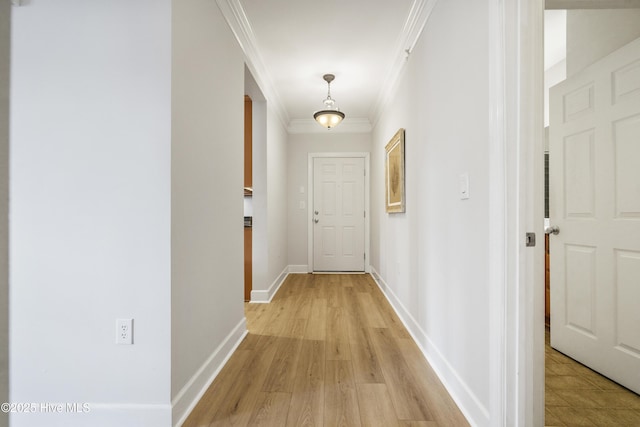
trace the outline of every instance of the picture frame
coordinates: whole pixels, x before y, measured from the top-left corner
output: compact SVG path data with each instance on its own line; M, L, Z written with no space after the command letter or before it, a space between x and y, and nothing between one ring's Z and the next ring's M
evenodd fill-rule
M387 213L405 213L405 129L400 128L385 146L385 207Z

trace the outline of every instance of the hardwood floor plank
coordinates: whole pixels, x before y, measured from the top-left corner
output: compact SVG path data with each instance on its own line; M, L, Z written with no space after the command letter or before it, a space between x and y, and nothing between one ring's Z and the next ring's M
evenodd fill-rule
M354 376L356 383L382 383L384 380L377 356L373 348L370 338L367 326L368 322L358 301L355 289L346 287L341 290L344 296L345 318L348 325L347 329L352 363L353 361Z
M467 426L469 425L462 413L444 387L433 370L429 365L418 347L412 339L397 339L396 341L404 359L407 361L410 371L414 377L419 379L416 383L426 397L433 419L440 426Z
M430 411L426 404L427 400L425 396L416 384L415 380L398 347L395 340L388 329L372 329L371 332L375 350L379 357L383 373L390 395L399 418L405 420L416 420L433 421Z
M349 328L350 338L350 348L352 356L351 359L353 362L354 376L356 383L384 383L384 377L382 372L377 354L375 351L367 328L357 327Z
M354 285L358 290L360 292L376 293L379 292L379 288L371 276L372 275L359 275L354 278Z
M364 328L368 327L368 321L365 316L364 311L359 302L358 297L358 291L356 291L355 287L348 288L344 287L342 291L344 299L344 307L346 308L349 315L350 327L360 328Z
M340 294L339 290L342 288L340 275L330 275L326 284L326 292L328 307L340 307L341 305Z
M263 335L257 342L255 350L251 352L251 356L241 365L242 369L236 377L231 377L219 382L220 385L221 402L217 405L218 409L212 418L211 427L224 426L245 426L248 422L258 399L267 373L275 354L277 338ZM218 382L217 377L214 383Z
M301 284L301 289L299 290L300 294L301 294L296 303L292 317L298 319L309 319L311 314L311 306L312 300L304 295L304 289Z
M434 373L375 283L368 275L305 275L290 275L269 304L245 304L248 334L187 419L184 427L241 426L265 425L270 426L384 426L421 427L466 426L467 422Z
M357 298L361 309L367 321L367 326L373 328L386 328L387 324L385 322L379 311L378 306L374 303L373 298L371 294L367 292L357 292Z
M273 360L269 367L262 391L269 392L292 392L295 375L295 367L298 361L302 340L298 339L277 337L277 346Z
M351 353L349 340L348 325L345 310L341 307L328 307L328 314L326 344L326 360L349 360L351 357Z
M263 392L259 394L256 406L248 424L250 426L281 427L282 425L282 420L286 419L290 404L291 397L291 393L271 392Z
M412 421L402 420L400 421L399 422L399 427L439 427L439 423L432 421Z
M223 368L193 410L183 425L183 427L208 427L225 399L226 391L229 384L241 375L244 366L253 355L250 351L245 350L243 351L236 351L233 355L231 360Z
M332 275L322 274L313 274L314 292L310 295L314 298L319 299L328 299L328 294L327 290L329 286L329 281Z
M261 334L268 323L268 319L270 318L270 306L267 304L259 304L245 303L245 315L247 320L247 324L249 332L256 334Z
M277 300L274 299L270 304L269 311L270 315L265 319L262 334L274 336L280 336L283 330L285 329L290 318L290 314L287 310L288 307L285 299L281 298Z
M363 427L391 427L398 426L398 419L385 384L357 384L357 391L360 413L361 423Z
M288 414L286 425L290 427L315 426L319 427L323 426L324 420L324 400L325 352L323 341L315 341L305 340L302 343L296 371L293 391L290 408Z
M321 299L313 299L311 306L311 311L310 318L307 324L307 328L305 334L305 339L314 340L325 340L326 336L326 332L327 324L326 326L327 312L327 300L323 298Z
M384 295L380 290L378 290L372 294L372 298L378 309L380 316L386 327L392 331L394 336L398 338L411 338L411 337L404 325L391 306Z
M336 360L326 361L325 394L325 425L334 427L356 427L361 425L357 395L353 378L352 366L350 361Z

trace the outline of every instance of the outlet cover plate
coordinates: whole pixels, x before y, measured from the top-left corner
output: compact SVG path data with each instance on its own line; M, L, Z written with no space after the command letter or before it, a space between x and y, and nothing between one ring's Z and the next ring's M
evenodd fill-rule
M126 318L124 319L116 319L116 344L123 345L133 345L133 319Z

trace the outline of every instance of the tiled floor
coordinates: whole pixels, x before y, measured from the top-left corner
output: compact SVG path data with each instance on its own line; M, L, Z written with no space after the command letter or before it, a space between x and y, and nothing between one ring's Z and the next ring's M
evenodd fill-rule
M546 337L545 359L546 363L545 392L545 426L640 426L640 396L611 381L550 347L549 342L549 333L547 330Z

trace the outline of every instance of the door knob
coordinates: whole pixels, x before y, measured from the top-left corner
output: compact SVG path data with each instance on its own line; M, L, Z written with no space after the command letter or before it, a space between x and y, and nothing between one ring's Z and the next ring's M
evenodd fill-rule
M551 234L555 235L559 234L560 230L558 226L550 226L545 228L545 233L547 234Z
M314 221L316 224L320 221L319 220L318 218L315 218Z
M318 215L319 213L319 211L317 210L315 210L315 215Z

